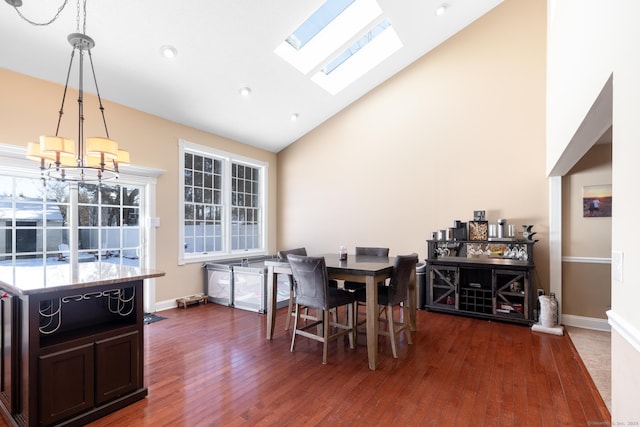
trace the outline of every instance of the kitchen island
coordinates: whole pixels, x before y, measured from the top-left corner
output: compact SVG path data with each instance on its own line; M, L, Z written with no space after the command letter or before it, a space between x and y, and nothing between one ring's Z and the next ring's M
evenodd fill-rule
M165 275L160 271L109 263L86 263L44 266L0 266L0 321L1 347L0 407L6 420L12 424L21 426L82 425L144 398L148 394L143 382L144 343L143 338L143 280Z

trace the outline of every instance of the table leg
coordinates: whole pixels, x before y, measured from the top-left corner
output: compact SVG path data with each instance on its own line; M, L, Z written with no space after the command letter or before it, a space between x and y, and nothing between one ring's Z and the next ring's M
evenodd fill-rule
M276 311L276 303L277 291L276 293L277 279L276 274L273 266L269 266L267 274L267 322L266 339L270 341L273 337L275 327Z
M366 319L367 341L367 346L369 366L370 370L376 370L378 349L378 300L376 278L373 276L366 276Z

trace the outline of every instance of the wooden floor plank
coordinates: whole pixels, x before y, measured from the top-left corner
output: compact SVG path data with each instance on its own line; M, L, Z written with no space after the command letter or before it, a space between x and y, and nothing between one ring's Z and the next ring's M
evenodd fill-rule
M369 371L363 338L356 349L350 350L345 339L330 343L328 365L322 365L322 345L300 337L294 354L289 351L291 333L284 331L285 309L278 312L274 340L265 340L266 319L264 315L213 304L163 311L164 320L145 326L145 381L150 393L145 399L92 423L93 427L118 425L137 426L194 426L375 425L574 426L610 422L610 416L569 338L532 332L528 327L430 312L419 311L412 346L400 339L398 360L392 357L387 338L379 338L379 370Z

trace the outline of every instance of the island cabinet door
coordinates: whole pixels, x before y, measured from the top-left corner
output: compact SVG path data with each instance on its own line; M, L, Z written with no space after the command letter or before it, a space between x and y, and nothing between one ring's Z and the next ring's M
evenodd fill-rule
M1 345L0 360L0 399L10 413L14 414L16 411L17 382L18 378L17 363L19 359L17 355L18 347L17 337L20 335L16 329L19 323L17 317L18 311L17 306L18 298L13 296L8 296L0 300L0 341ZM0 289L0 293L5 292Z
M140 334L135 331L96 342L95 348L96 378L96 406L138 389L142 386L140 368Z
M39 357L39 399L40 425L49 425L90 409L94 406L94 347L92 343L87 345Z

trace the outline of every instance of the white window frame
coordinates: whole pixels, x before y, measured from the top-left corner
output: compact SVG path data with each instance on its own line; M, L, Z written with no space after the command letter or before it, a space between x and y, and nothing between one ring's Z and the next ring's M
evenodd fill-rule
M178 208L178 219L179 223L178 230L178 264L197 263L208 261L242 257L260 256L268 253L268 242L267 213L268 163L263 161L197 144L185 140L179 139L178 195L179 199ZM185 165L184 160L186 152L196 153L209 157L214 157L223 161L223 206L224 211L223 228L223 250L215 253L189 253L185 251L185 240L184 225L185 221L184 196L184 173ZM260 248L248 250L232 250L231 237L231 182L231 166L232 162L240 163L261 169L260 182L260 227L262 231Z

